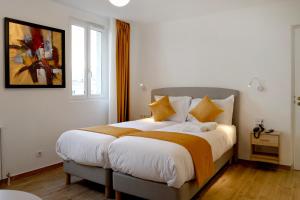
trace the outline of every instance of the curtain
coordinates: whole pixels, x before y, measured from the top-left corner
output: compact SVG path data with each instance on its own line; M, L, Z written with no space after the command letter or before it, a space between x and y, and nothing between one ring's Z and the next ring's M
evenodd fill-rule
M116 61L117 95L117 116L118 122L122 122L130 120L129 119L129 95L130 79L129 81L130 75L130 24L127 23L119 20L116 20L116 31L117 35L116 44Z

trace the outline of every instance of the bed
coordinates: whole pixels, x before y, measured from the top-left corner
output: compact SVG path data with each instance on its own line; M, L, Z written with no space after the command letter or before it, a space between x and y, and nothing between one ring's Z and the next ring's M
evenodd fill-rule
M118 138L109 135L96 133L80 130L71 130L63 133L59 138L56 144L56 151L59 156L64 160L64 170L66 174L66 184L71 184L71 175L72 175L97 183L105 186L105 196L109 197L112 192L112 172L108 158L108 148L111 142L112 142ZM152 118L148 118L139 120L113 124L110 126L129 128L133 128L145 131L148 130L152 130L176 124L176 122L168 121L159 122L155 122Z
M196 87L194 88L169 88L157 89L152 91L152 99L153 101L155 96L190 96L194 98L201 98L207 95L208 96L213 99L224 99L232 95L235 95L233 118L233 124L235 128L233 143L229 146L225 145L220 155L217 155L213 150L214 158L214 163L215 167L213 175L208 178L203 184L199 185L193 180L185 182L185 179L181 180L172 180L172 177L167 180L167 179L162 178L168 171L163 168L169 165L163 165L162 169L166 171L161 172L160 176L151 175L154 170L161 167L156 163L151 165L145 161L152 160L154 154L159 154L159 150L166 151L170 146L167 147L165 141L158 141L151 143L149 138L147 144L142 141L146 138L136 138L132 140L133 137L126 136L112 143L109 149L109 155L112 167L115 171L113 173L113 188L116 192L116 199L121 199L121 193L125 193L140 197L147 199L169 199L184 200L191 199L224 165L232 160L237 158L238 134L238 118L239 92L235 90L219 88L202 88ZM141 167L140 169L133 163L135 159L127 160L122 157L122 148L127 149L133 157L138 160L145 158L144 163L140 163ZM144 144L142 151L135 151L139 153L134 153L134 149L127 145L134 141L137 147ZM146 156L143 151L147 152L153 152L152 156ZM160 129L163 130L170 131L172 126ZM188 159L181 162L185 164L189 162ZM186 154L180 158L185 160ZM194 168L189 167L187 171L190 171ZM175 130L178 125L175 125L174 131ZM152 146L156 146L156 151ZM187 177L192 175L187 173ZM172 143L168 145L177 145ZM163 160L167 158L167 154ZM182 169L186 169L184 165ZM119 166L123 164L125 166ZM169 172L172 175L172 171Z

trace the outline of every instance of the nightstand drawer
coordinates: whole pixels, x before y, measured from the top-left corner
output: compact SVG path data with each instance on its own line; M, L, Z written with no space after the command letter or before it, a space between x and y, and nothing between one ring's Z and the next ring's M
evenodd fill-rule
M278 135L269 135L263 134L259 137L261 138L255 138L253 134L251 134L252 140L252 144L256 145L260 145L269 146L278 147L279 145L279 139Z

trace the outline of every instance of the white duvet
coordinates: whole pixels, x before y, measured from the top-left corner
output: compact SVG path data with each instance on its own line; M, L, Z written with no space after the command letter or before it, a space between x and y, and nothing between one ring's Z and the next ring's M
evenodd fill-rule
M194 167L192 159L188 151L183 147L177 144L165 141L140 137L126 136L112 142L109 148L109 158L111 166L113 170L134 176L142 179L166 183L171 187L179 188L187 181L194 179ZM214 131L203 132L200 125L198 123L188 122L178 124L159 129L159 131L179 132L198 136L207 140L211 146L212 150L213 160L215 161L219 158L235 144L236 140L236 132L234 126L224 125L218 125Z
M79 130L71 130L65 132L61 135L57 141L56 146L56 152L62 159L67 160L72 160L77 163L92 166L97 166L107 168L111 167L110 166L108 158L108 147L116 138L109 135ZM112 126L121 127L134 128L145 131L157 129L176 124L176 122L168 121L160 122L156 122L151 118L147 118L141 120L112 124Z

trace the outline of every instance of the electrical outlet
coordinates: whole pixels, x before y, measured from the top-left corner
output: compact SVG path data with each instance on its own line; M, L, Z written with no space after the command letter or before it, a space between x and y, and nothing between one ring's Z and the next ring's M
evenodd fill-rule
M40 152L36 152L36 157L38 158L42 157L42 151L38 151Z
M144 115L140 115L140 119L141 117L142 119L145 118L150 118L152 116L148 114L149 115L145 114L142 114Z
M257 125L261 124L264 125L264 119L258 118L255 120L255 124Z

